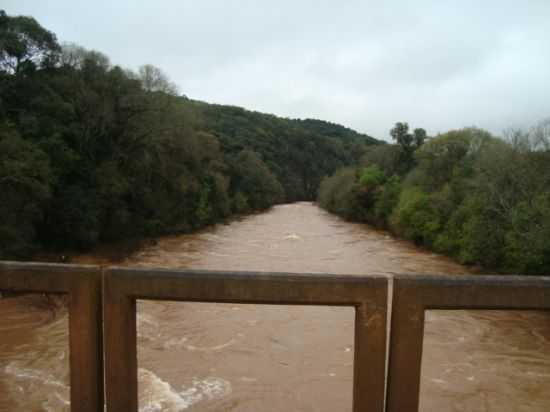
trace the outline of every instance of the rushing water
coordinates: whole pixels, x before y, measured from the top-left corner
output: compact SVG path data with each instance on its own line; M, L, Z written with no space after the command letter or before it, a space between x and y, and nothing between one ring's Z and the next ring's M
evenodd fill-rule
M138 347L140 411L248 411L326 411L350 411L353 355L353 312L350 308L268 306L140 301L138 305ZM309 203L277 206L267 213L251 216L227 225L220 225L196 234L166 237L116 262L120 265L183 268L360 274L367 273L468 273L468 269L363 225L344 222ZM427 313L421 389L421 410L430 412L461 411L521 412L550 410L550 316L541 312L463 311L455 312L436 311ZM0 299L0 411L68 411L67 315L64 309L45 309L43 296ZM106 263L110 260L100 253L78 258L79 263Z

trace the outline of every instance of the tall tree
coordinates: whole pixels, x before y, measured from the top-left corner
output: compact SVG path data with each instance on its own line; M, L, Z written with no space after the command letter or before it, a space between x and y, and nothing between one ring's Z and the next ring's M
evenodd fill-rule
M140 67L138 72L140 80L145 90L152 92L162 92L167 94L176 95L178 94L178 87L174 83L169 80L167 75L160 69L152 65L148 64Z
M28 71L45 66L52 66L57 60L60 50L55 34L43 28L34 18L25 16L19 16L11 17L6 14L4 10L0 10L0 70L13 74L18 74L24 71Z
M427 137L426 131L422 128L418 128L414 130L413 134L409 133L409 125L405 122L397 122L394 127L390 130L390 134L393 140L400 146L401 150L400 162L401 164L400 170L401 174L405 174L413 168L415 163L413 153L423 145Z

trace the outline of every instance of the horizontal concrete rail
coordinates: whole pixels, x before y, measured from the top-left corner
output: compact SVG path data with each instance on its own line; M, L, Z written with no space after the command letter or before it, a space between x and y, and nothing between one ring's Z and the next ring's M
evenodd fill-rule
M394 275L392 310L391 333L389 360L387 412L417 412L419 407L419 399L425 311L432 309L456 310L471 309L514 310L550 310L550 277L502 276L450 276L444 275L424 276Z
M353 411L384 412L386 341L386 322L388 281L387 277L365 276L338 276L314 274L300 274L186 271L176 271L156 269L138 269L110 268L105 271L104 302L105 334L106 386L107 407L109 412L138 412L136 334L136 299L261 304L355 306L355 337Z
M6 262L0 262L0 291L31 293L44 293L67 294L69 298L69 318L70 398L73 411L86 412L102 412L104 408L103 389L102 306L102 279L100 267L91 266Z

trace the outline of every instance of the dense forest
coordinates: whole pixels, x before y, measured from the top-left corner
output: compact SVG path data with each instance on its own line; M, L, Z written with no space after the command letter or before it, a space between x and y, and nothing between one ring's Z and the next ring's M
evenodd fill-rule
M550 120L539 123L528 131L510 130L504 138L496 138L486 131L474 127L455 130L429 138L421 128L409 133L408 123L397 123L390 133L396 144L372 146L361 158L358 166L343 168L322 182L319 192L319 201L322 207L351 220L365 222L390 230L395 234L438 252L454 257L461 263L478 265L505 273L550 274Z
M130 238L191 231L238 214L262 210L280 202L315 199L321 178L346 165L354 164L376 140L338 125L316 120L292 120L245 110L237 107L208 104L186 98L159 68L146 64L134 72L112 64L105 55L74 45L60 45L55 35L29 16L9 16L0 10L0 259L26 258L40 249L85 249L100 243Z

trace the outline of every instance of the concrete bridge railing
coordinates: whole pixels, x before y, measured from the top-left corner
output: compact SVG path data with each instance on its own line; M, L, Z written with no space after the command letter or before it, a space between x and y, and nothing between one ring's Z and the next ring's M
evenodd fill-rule
M101 412L106 402L108 412L138 412L137 398L136 300L141 299L180 301L260 304L350 306L355 308L355 338L353 398L353 412L414 412L418 411L425 310L483 309L550 310L550 277L496 276L399 275L387 276L367 275L361 276L184 270L145 269L30 263L0 262L0 291L60 293L69 295L69 330L71 393L72 410L82 412ZM389 337L387 323L391 313L391 324Z

